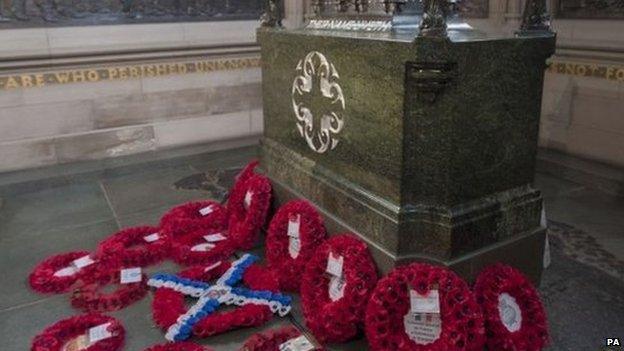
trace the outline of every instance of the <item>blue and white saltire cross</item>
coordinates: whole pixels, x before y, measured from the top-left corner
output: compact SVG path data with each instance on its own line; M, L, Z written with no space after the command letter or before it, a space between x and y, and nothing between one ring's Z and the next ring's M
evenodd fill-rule
M199 298L198 302L185 313L178 318L176 322L168 328L165 336L168 341L180 341L188 339L191 335L193 326L201 320L213 313L221 304L241 306L249 304L267 305L273 313L276 313L283 317L291 311L291 296L265 291L252 290L234 286L240 282L246 269L259 259L255 255L245 254L239 259L233 262L231 266L213 285L203 282L179 277L175 275L163 273L156 274L148 281L148 285L155 288L169 288L188 296Z

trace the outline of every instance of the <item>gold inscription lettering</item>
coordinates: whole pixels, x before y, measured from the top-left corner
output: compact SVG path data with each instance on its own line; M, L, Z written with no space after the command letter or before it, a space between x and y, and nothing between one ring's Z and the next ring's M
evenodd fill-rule
M100 77L99 73L97 71L93 70L89 70L87 73L87 78L90 82L94 82L99 81Z
M70 77L69 73L67 72L60 72L55 74L55 77L58 83L62 84L66 84L69 83Z
M116 80L139 79L146 77L152 77L193 73L207 73L220 70L228 70L243 69L262 66L259 57L249 58L215 59L183 62L107 67L78 70L55 71L44 73L25 73L17 75L0 75L0 90L41 87L59 84L67 84L89 82L97 82L103 80ZM611 79L624 80L624 67L622 72L616 69L609 70ZM576 74L586 74L587 70L591 69L593 75L599 70L597 66L591 68L576 67ZM550 64L549 71L558 72L567 68L558 63Z
M108 78L109 80L113 80L118 78L118 70L115 68L108 68Z
M120 79L125 80L128 78L128 68L126 67L120 67L119 69L118 67L118 71L119 77Z
M138 67L129 67L130 72L130 76L133 78L140 78L141 76L141 75L140 71Z
M175 64L169 64L167 67L167 68L170 73L170 74L174 74L178 73L177 67L179 67Z
M21 79L21 86L26 88L33 87L33 84L31 76L27 75L24 75L20 77Z
M7 88L5 89L12 89L19 88L19 84L15 78L13 77L8 77L5 87Z
M167 71L166 70L166 66L159 64L158 66L157 64L156 71L158 76L163 75L165 75Z
M154 67L152 66L144 66L144 68L147 72L147 76L150 77L151 77L155 76Z
M45 78L43 74L36 74L35 77L35 85L38 87L43 87L45 84Z
M565 66L565 72L568 74L574 74L575 72L575 68L574 70L575 65L570 63L567 63Z
M73 71L72 74L72 80L74 83L78 83L86 81L85 71Z
M591 71L591 75L594 76L598 76L599 74L599 67L595 64L590 64L589 67Z
M618 66L591 64L567 62L561 62L553 61L549 63L547 71L551 73L563 74L579 76L600 78L610 80L624 81L624 67Z

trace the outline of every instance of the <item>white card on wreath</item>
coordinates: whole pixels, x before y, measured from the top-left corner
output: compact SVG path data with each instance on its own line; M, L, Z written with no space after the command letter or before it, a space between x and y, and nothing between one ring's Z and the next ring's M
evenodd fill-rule
M73 261L73 264L76 268L81 269L95 263L95 261L88 255L87 255Z
M436 289L432 289L424 295L419 294L417 291L410 289L410 303L412 312L420 313L424 313L439 314L440 310L439 291Z
M329 284L328 291L330 299L334 302L340 300L344 295L345 289L347 283L343 276L331 276Z
M522 314L519 306L515 298L507 293L503 293L499 295L498 300L499 317L501 321L508 331L512 333L517 331L521 328L522 322Z
M215 247L215 245L211 243L203 243L193 246L191 249L191 251L196 252L205 252L209 251Z
M300 336L289 340L279 345L279 351L310 351L315 349L315 346L309 341L305 335Z
M56 271L53 275L56 277L63 277L72 276L78 272L78 268L77 268L74 266L69 266L64 268L63 268Z
M289 254L291 258L296 259L299 255L301 248L301 242L299 238L297 237L289 237L289 244L288 248Z
M199 212L202 216L206 216L214 211L212 203L211 205L205 207L199 210Z
M344 257L340 255L334 255L333 252L330 252L328 258L326 270L326 272L332 275L337 277L341 277L343 274L343 269Z
M422 345L427 345L438 340L441 334L442 326L441 318L439 314L421 313L411 312L410 310L404 317L404 329L409 338L417 344Z
M110 323L103 324L89 329L88 334L89 343L92 344L105 339L112 337L113 335L108 329L112 323L108 322Z
M253 195L254 194L250 191L247 191L245 195L244 201L244 205L245 209L248 209L250 206L252 201Z
M142 279L142 271L140 267L136 267L134 268L122 269L120 272L120 283L123 284L127 284L140 282Z
M295 238L299 238L300 236L300 215L295 216L297 217L294 216L290 218L289 217L287 236Z
M155 233L148 235L143 237L143 238L146 242L151 243L159 240L160 238L159 233Z
M91 346L91 342L90 344L89 339L88 333L86 334L80 335L72 339L66 343L63 347L61 351L79 351L84 350Z
M228 238L221 233L216 233L214 234L209 234L204 236L204 239L209 242L217 242L222 241L227 239Z

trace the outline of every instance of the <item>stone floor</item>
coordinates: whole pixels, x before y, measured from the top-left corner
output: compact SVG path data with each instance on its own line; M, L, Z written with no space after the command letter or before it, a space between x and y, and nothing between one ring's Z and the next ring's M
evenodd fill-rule
M175 204L197 198L221 198L231 183L236 170L247 162L254 154L252 147L210 154L203 157L178 158L174 161L154 162L137 167L106 170L87 177L68 177L62 182L54 181L48 186L14 186L11 191L0 192L0 277L0 350L27 350L33 336L46 326L60 319L78 313L70 307L67 295L44 296L33 293L26 284L27 274L43 257L75 249L92 249L103 238L123 227L157 222L162 213ZM541 288L549 317L552 339L550 350L600 350L608 337L624 337L624 199L613 197L577 184L537 173L536 186L544 192L550 229L552 264L545 272ZM127 330L127 350L139 351L150 345L164 341L163 334L152 322L150 312L151 296L113 315L122 320ZM218 351L237 350L248 336L259 330L290 324L302 328L303 322L298 304L289 318L277 318L262 328L241 330L200 341ZM331 350L366 350L362 340L345 345L332 345ZM176 271L174 264L166 264L150 270Z

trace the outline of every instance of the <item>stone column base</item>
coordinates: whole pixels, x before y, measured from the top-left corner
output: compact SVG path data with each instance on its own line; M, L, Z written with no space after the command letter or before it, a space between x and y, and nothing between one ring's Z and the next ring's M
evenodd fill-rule
M427 262L448 266L471 284L483 267L499 262L503 262L519 268L532 280L534 284L539 285L543 268L543 258L546 228L542 228L517 234L509 239L458 257L451 260L438 260L417 255L396 255L384 249L331 213L310 199L306 199L314 204L324 218L329 235L333 235L346 232L354 233L368 244L372 254L381 274L386 274L396 266L416 262ZM277 180L272 179L274 198L273 205L275 210L290 200L305 198L302 194L290 188Z
M542 200L540 192L528 186L511 189L450 207L429 207L421 205L399 205L373 194L325 168L265 137L262 143L261 168L272 180L275 198L274 205L277 207L293 199L302 198L312 202L324 216L329 234L353 232L367 242L381 272L386 273L397 265L418 261L436 263L450 267L468 281L472 281L484 266L498 262L507 263L525 272L534 282L538 283L542 273L545 229L540 226Z

